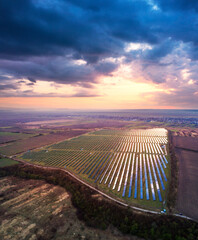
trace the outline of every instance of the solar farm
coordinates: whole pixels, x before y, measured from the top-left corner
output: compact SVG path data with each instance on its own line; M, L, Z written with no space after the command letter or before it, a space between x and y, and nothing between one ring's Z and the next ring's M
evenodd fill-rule
M101 130L76 137L44 148L26 152L21 157L22 159L33 163L47 166L58 167L66 169L85 181L111 195L121 199L129 203L153 207L161 207L163 202L166 198L167 191L168 187L169 173L170 168L168 152L168 141L167 130L163 128L154 128L152 129L135 129L113 130Z

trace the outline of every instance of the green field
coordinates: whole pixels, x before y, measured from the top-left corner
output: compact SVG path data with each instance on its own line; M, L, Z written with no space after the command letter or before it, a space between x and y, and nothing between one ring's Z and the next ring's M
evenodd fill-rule
M7 136L13 136L19 139L20 137L20 139L27 138L34 136L36 135L34 134L21 133L15 132L0 132L0 137Z
M13 165L18 164L18 162L8 158L0 158L0 167L10 166Z
M20 133L18 132L0 132L0 141L4 141L3 140L7 141L11 140L10 141L14 140L23 139L35 136L35 134Z
M75 138L52 145L41 150L29 151L21 156L22 159L37 164L48 166L60 167L68 170L87 182L114 197L118 198L127 203L147 208L156 208L161 209L163 206L163 202L166 198L168 188L170 168L167 144L167 133L165 129L151 129L145 130L128 129L124 130L102 130L83 135Z

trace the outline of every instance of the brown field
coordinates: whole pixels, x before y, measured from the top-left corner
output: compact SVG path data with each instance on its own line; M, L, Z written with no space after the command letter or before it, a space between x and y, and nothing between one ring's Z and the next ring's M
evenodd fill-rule
M52 144L70 138L83 134L87 132L86 130L69 130L71 131L58 132L56 133L52 132L51 134L41 135L37 136L22 140L17 141L7 145L0 147L0 153L3 154L8 155L12 155L23 152L28 151L28 150L38 148L43 146Z
M24 124L18 124L17 126L9 128L1 128L0 133L2 136L2 143L1 140L1 135L0 138L0 154L2 154L10 156L48 145L74 137L78 136L85 133L103 128L113 129L116 128L122 128L127 126L130 123L126 121L108 120L104 120L98 119L86 120L77 118L75 119L71 119L67 121L63 122L60 119L56 120L42 121L32 122ZM20 137L16 138L17 133ZM14 139L11 135L15 135ZM23 139L28 137L29 135L29 139ZM31 125L35 123L38 125ZM30 125L31 129L28 128Z
M93 128L91 129L96 128L120 128L124 127L130 123L126 121L107 120L97 120L97 122L83 123L78 124L74 124L70 126L67 127L72 128L77 128L86 129Z
M2 144L12 142L17 140L21 138L17 136L0 136L0 144Z
M34 136L36 135L30 134L17 133L7 132L0 132L0 144L11 142L18 140L29 138Z
M115 240L120 240L139 239L136 237L131 237L123 236L119 231L112 227L110 227L104 231L88 227L81 221L77 217L76 210L72 205L70 196L63 188L49 184L44 181L38 180L24 180L14 177L5 177L0 179L0 239L25 240L25 239L34 240L40 239L65 240L81 239L85 240L92 239L97 240L101 239L108 240L112 239Z
M102 119L90 118L92 119L87 118L83 118L75 117L76 118L63 119L59 119L40 121L30 122L26 122L28 123L18 125L18 127L20 127L24 129L29 129L38 128L47 129L51 128L56 129L92 129L97 128L114 127L116 128L123 127L129 124L129 122L127 121L112 120L106 119Z
M183 214L192 218L198 220L198 184L198 140L197 138L187 137L174 137L173 140L174 144L176 148L176 155L179 161L179 184L178 189L177 210Z
M185 149L187 150L198 151L198 138L190 137L174 136L173 138L173 142L175 147Z
M33 134L48 133L49 130L40 128L40 127L39 125L36 129L36 127L28 128L28 130L24 124L22 125L17 127L3 128L0 127L0 133L6 132L15 133Z
M42 125L49 124L58 123L62 123L64 122L67 123L65 122L69 123L71 122L76 118L72 119L74 118L70 119L71 118L67 119L69 118L64 118L60 119L46 120L37 121L29 122L28 122L23 125Z

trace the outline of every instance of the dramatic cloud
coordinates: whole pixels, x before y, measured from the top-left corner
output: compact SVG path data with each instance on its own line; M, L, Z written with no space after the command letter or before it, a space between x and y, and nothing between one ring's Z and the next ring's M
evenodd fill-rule
M56 91L60 84L71 85L77 88L81 86L81 90L71 94L65 94L65 96L78 96L82 97L102 95L97 93L97 86L102 84L102 78L112 78L112 85L118 76L120 83L122 78L137 82L147 82L160 85L166 90L175 89L174 93L165 94L164 101L167 97L173 101L177 98L180 105L189 105L190 101L197 100L198 84L198 2L185 0L130 0L100 0L96 1L90 0L56 0L52 1L46 0L22 0L14 1L0 1L0 86L1 96L42 96L38 89L44 81L54 85L54 93L51 88L49 93L43 92L43 96L64 96ZM180 92L184 97L184 104L180 97ZM192 94L194 98L187 98L188 94Z
M198 91L197 91L193 88L188 87L186 88L180 88L176 90L171 93L162 93L154 94L152 93L148 94L148 97L149 101L152 101L161 106L171 106L176 108L180 107L187 108L198 108Z
M160 7L166 10L185 10L183 11L189 10L193 10L198 11L198 4L197 0L178 0L180 1L176 0L158 0L160 1L156 1L156 3L160 4Z
M0 90L6 90L13 89L17 89L17 87L15 85L11 84L0 84Z
M40 57L38 58L27 59L26 61L18 60L13 61L11 60L0 60L0 68L4 74L8 74L11 75L17 79L23 79L23 78L28 80L32 83L36 83L36 80L53 81L57 83L74 84L78 83L84 85L89 83L96 82L97 76L104 75L108 75L118 67L118 63L113 63L108 61L104 61L93 64L87 64L83 61L73 60L69 58L65 57Z

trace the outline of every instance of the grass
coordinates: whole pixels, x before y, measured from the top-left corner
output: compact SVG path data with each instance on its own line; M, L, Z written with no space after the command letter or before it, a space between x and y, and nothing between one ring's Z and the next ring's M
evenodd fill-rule
M34 134L24 133L12 132L0 132L0 136L19 136L20 138L31 137L36 135Z
M0 158L0 167L11 166L11 165L20 164L18 162L8 158Z

